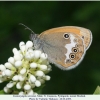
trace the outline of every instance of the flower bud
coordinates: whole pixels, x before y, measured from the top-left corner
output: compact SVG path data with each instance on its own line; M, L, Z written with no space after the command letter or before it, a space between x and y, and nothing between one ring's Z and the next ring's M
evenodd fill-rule
M32 87L28 84L25 84L24 87L25 90L30 90L31 88Z
M6 70L6 68L2 63L0 66L0 70L2 71Z
M42 86L41 85L41 82L38 80L35 81L35 86L38 87Z
M22 87L22 82L18 82L16 85L17 90L18 89L21 89Z
M13 53L16 54L14 53L18 52L17 48L13 48Z
M22 75L26 73L26 68L22 68L24 69L21 69L20 74L22 74Z
M25 94L22 90L21 92L20 90L19 95L25 95Z
M18 75L14 75L16 76L13 76L12 80L14 81L18 81L19 78Z
M43 76L44 75L43 71L39 70L40 71L36 71L35 75L38 76Z
M50 76L46 75L45 78L45 80L48 80L46 81L50 80Z
M45 65L41 65L39 66L41 70L46 71L47 70L47 66Z
M12 74L12 72L10 70L6 69L5 71L5 75L10 77Z
M37 67L37 63L34 63L34 62L30 64L31 69L32 68L36 68Z
M26 76L24 75L19 74L18 77L19 81L24 81Z
M17 61L21 60L22 59L22 55L20 54L16 55L14 55L14 59Z
M34 94L33 90L28 90L27 93L27 95L34 95Z
M16 68L20 67L21 65L22 67L22 61L18 60L20 61L16 61L15 64Z
M33 84L36 80L36 77L34 75L30 75L30 80Z
M19 43L19 47L23 46L24 45L26 44L22 41L22 42Z
M11 63L7 62L6 64L5 62L5 66L6 68L14 70L15 69Z
M12 88L14 85L14 83L10 82L9 82L6 87L8 88Z
M15 61L13 57L10 57L8 60L9 63L14 64Z
M40 57L41 53L41 51L37 50L35 50L34 53L34 58L37 59Z
M40 55L40 59L45 60L46 60L48 56L46 56L48 55L43 53Z
M32 41L27 41L26 43L26 47L27 49L32 47L33 45Z
M4 88L4 92L6 93L10 93L11 91L9 88L5 87Z

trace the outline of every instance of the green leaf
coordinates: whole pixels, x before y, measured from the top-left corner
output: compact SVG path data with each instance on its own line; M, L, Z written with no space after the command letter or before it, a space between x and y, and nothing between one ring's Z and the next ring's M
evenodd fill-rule
M95 89L94 96L96 94L100 94L100 86L97 86L96 91Z
M0 90L0 94L5 94L3 90Z
M42 86L35 88L33 91L39 94L42 94L42 89L44 88L45 84L42 84Z

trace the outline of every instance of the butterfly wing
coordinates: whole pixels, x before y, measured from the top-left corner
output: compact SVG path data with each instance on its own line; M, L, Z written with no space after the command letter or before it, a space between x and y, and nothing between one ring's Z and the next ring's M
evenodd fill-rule
M87 51L90 46L92 42L92 34L90 30L85 28L79 27L75 27L80 30L81 36L79 36L83 39L85 46L85 48Z
M52 63L53 63L59 67L60 68L64 70L72 69L73 68L77 66L82 60L85 54L85 45L83 40L79 35L81 34L79 30L75 28L73 29L67 29L67 30L66 32L66 28L62 28L62 26L60 29L58 28L51 29L44 32L37 37L42 41L42 46L43 46L42 48L45 53L47 53L49 61Z
M53 28L43 32L43 34L53 33L66 32L70 32L76 34L82 39L83 39L83 40L85 47L86 51L90 46L92 41L92 34L90 30L82 27L72 26L65 26L63 27ZM42 35L42 34L41 33L41 35Z

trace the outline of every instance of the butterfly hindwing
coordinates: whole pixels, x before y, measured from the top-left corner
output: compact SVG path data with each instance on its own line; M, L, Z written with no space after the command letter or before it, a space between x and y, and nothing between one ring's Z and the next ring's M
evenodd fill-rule
M56 33L45 34L45 33L42 35L40 35L40 38L43 44L42 43L43 49L43 50L46 54L47 53L50 63L51 62L55 64L60 68L66 70L74 67L81 62L84 56L85 52L83 40L76 34L69 32L54 32ZM51 37L53 38L50 38Z

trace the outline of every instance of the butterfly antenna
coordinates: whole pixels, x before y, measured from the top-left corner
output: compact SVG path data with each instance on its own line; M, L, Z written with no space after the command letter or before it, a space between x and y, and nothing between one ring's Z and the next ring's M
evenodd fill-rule
M31 33L34 33L35 34L30 28L25 25L21 23L18 24L21 25L25 27L25 29L27 29L31 31Z

